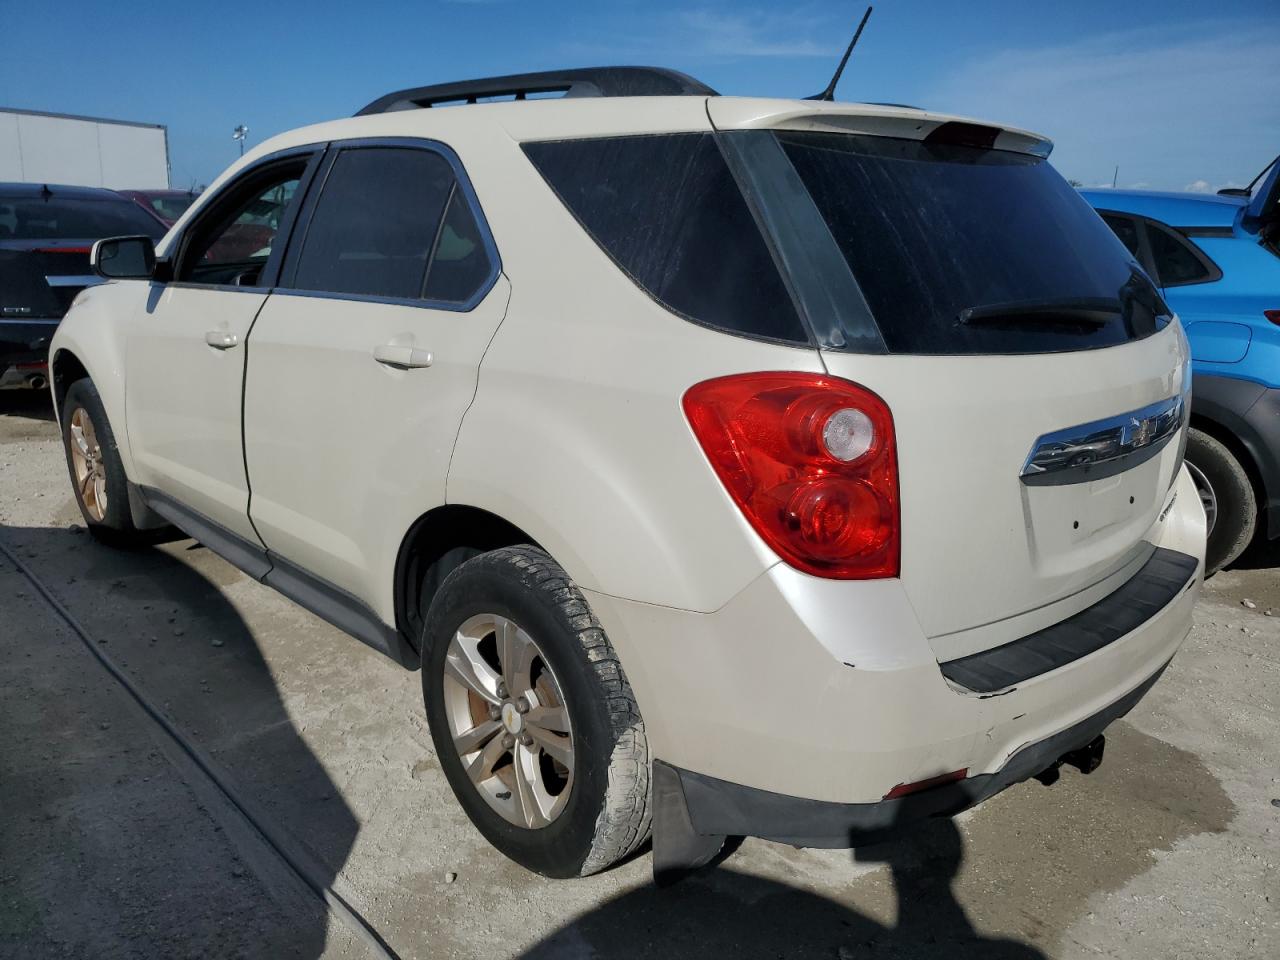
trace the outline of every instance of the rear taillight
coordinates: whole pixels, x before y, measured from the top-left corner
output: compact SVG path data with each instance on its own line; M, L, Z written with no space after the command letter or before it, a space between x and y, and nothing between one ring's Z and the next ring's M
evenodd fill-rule
M86 255L90 253L92 247L84 246L71 246L69 247L53 247L37 248L36 252L42 253L65 254L82 254Z
M682 403L694 433L723 484L750 523L774 551L791 566L817 576L840 579L868 579L898 576L900 545L898 483L894 429L889 407L876 394L851 382L825 375L777 372L736 375L703 382L687 390Z
M1280 325L1280 310L1264 310L1264 315L1272 324Z

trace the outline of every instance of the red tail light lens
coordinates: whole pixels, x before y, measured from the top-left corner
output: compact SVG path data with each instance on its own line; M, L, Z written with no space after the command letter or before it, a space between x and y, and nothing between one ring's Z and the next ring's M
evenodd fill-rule
M1280 325L1280 310L1264 310L1264 315L1272 324Z
M780 372L730 376L699 383L686 392L682 405L695 435L724 486L755 530L791 566L817 576L839 579L874 579L899 575L900 536L898 483L894 423L887 405L875 393L848 381L824 375Z
M91 247L85 246L71 246L67 247L53 247L37 248L36 252L43 253L66 254L89 254L91 251Z

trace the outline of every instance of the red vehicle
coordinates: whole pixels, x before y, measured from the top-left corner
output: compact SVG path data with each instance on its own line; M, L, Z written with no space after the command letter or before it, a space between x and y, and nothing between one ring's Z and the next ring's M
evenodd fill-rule
M196 191L164 190L120 190L116 192L140 206L168 229L200 195Z

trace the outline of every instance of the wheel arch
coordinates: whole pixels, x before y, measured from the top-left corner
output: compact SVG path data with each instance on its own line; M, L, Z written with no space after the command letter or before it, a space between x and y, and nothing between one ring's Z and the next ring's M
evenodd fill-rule
M1236 457L1250 479L1260 508L1267 515L1260 525L1271 540L1280 535L1280 431L1270 414L1278 393L1252 381L1216 376L1201 376L1194 379L1191 425L1218 440Z
M50 377L53 391L55 414L60 424L62 407L70 386L79 379L91 378L86 366L72 349L65 347L56 350L50 361Z
M460 504L445 504L431 510L419 517L405 533L398 551L394 571L394 605L397 629L417 647L421 646L423 620L433 598L440 585L452 570L475 554L520 544L529 544L545 550L539 542L513 523L498 515L476 507ZM428 651L419 650L424 659Z

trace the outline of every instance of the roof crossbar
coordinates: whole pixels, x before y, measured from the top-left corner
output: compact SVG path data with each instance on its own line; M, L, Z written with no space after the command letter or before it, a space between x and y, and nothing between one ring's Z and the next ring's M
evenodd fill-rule
M628 66L615 66L520 74L440 84L395 91L379 98L358 111L357 116L416 109L459 103L475 104L482 98L512 98L522 101L532 95L560 93L567 97L692 96L716 96L716 91L684 73L663 68Z

